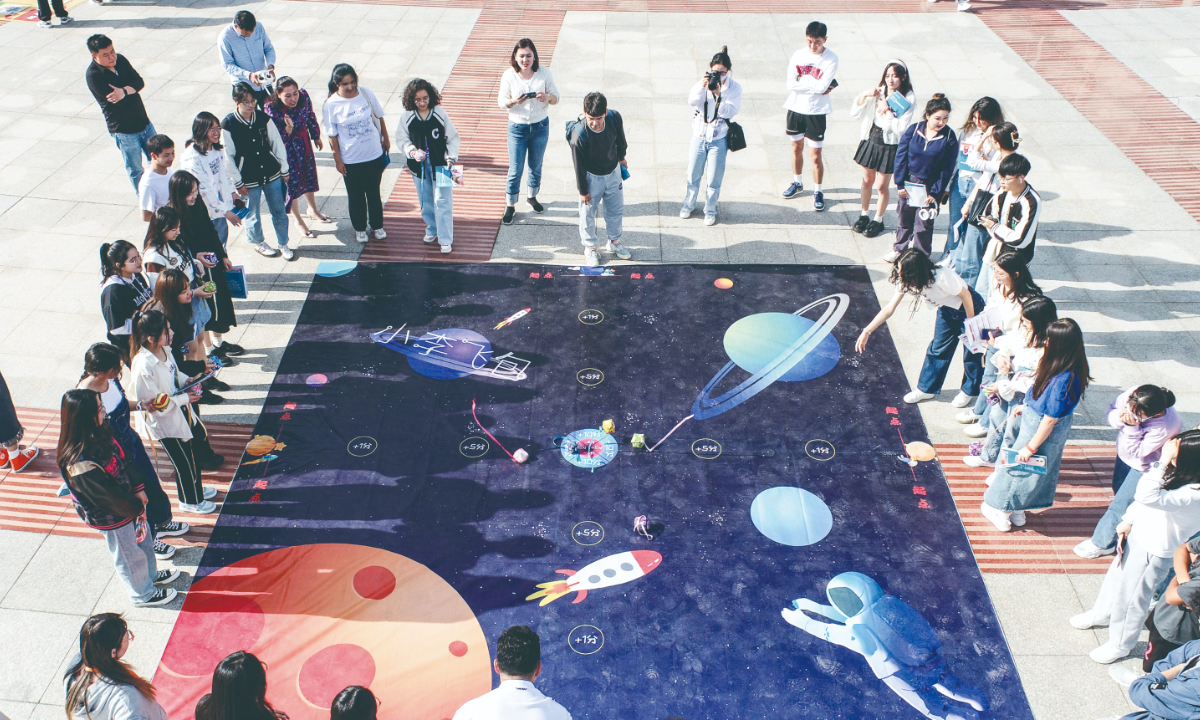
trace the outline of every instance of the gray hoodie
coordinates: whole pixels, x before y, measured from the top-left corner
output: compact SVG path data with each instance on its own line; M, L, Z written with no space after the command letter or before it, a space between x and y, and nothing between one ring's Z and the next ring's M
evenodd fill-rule
M89 687L86 693L86 710L82 707L75 708L74 717L78 720L132 720L169 720L165 709L155 701L145 698L134 686L114 683L106 678L101 677Z

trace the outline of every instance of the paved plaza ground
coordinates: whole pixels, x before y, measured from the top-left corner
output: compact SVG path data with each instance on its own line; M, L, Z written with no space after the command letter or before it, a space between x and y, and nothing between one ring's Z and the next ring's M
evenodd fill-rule
M882 256L890 247L891 233L869 240L848 230L857 215L859 172L852 159L860 124L848 116L851 97L876 83L884 63L899 56L909 65L919 102L938 91L952 99L956 126L976 97L995 96L1019 131L1044 205L1033 274L1065 316L1076 318L1084 330L1094 381L1076 414L1074 440L1087 444L1113 441L1103 413L1119 390L1148 381L1173 389L1186 427L1200 424L1200 201L1200 131L1199 8L1171 2L1055 6L982 2L975 14L912 0L824 6L805 13L588 11L578 4L545 11L553 21L552 69L564 100L553 109L540 216L520 211L515 225L500 227L491 260L570 265L580 263L571 161L560 131L588 91L601 89L626 120L631 178L626 184L626 241L636 263L786 263L867 265L882 300L891 296ZM332 65L349 61L395 119L401 109L399 91L414 76L441 85L480 70L476 40L486 41L496 7L464 2L403 5L275 0L245 3L121 0L72 7L73 26L47 30L19 20L0 24L0 61L12 75L0 98L0 365L18 406L52 411L78 378L84 349L105 336L98 300L98 245L122 237L140 246L145 230L119 156L83 80L89 34L106 33L146 79L145 102L156 128L182 144L198 111L230 112L229 85L216 57L215 36L237 9L252 9L278 48L278 73L294 76L320 106ZM138 638L129 657L141 673L152 676L180 605L150 610L130 609L102 540L0 529L0 711L14 720L62 717L61 671L85 616L103 610L125 611ZM1066 618L1091 605L1101 574L989 572L984 576L1038 720L1092 720L1132 711L1123 691L1087 655L1108 633L1072 630ZM231 255L250 275L250 298L237 304L239 325L228 337L250 351L221 376L232 386L224 404L204 410L210 422L254 424L319 262L359 258L339 179L328 151L318 153L321 210L337 219L311 240L292 227L295 263L259 257L240 236L231 237ZM744 95L740 116L750 147L729 157L718 225L678 219L691 117L685 94L721 45L728 45ZM795 201L779 197L791 176L789 143L782 133L783 68L813 18L829 24L829 47L842 58L825 147L827 211L815 214L809 191ZM915 382L934 323L931 311L900 313L889 324L910 381ZM962 444L947 392L921 409L934 442ZM413 191L401 161L384 173L390 216L412 215ZM489 138L475 136L476 119L453 114L472 104L464 96L446 103L465 140L464 155L482 158ZM467 165L468 178L493 188L505 169L498 165ZM199 562L201 547L181 547L173 562L187 574ZM501 47L521 36L519 15L509 22ZM1132 105L1147 108L1144 121L1122 120ZM504 50L492 62L495 82L508 61ZM961 375L956 361L947 388Z

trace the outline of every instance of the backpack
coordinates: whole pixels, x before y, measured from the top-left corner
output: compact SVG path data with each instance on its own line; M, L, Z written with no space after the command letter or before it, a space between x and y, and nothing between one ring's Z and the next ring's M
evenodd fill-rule
M885 595L872 605L865 618L867 627L874 633L881 643L897 660L910 667L922 666L935 659L940 653L940 643L935 632L923 616L902 600L889 595Z
M587 140L586 125L582 114L574 119L566 121L565 126L565 137L568 144L571 142L572 135L578 131L580 135L581 143L586 144ZM607 124L612 118L613 111L611 109L606 111L605 119Z

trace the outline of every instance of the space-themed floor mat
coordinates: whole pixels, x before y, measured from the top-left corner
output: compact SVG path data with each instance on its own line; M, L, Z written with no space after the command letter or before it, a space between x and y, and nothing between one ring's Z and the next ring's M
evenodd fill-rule
M861 357L852 350L857 335L879 309L866 268L841 266L622 266L599 270L507 264L451 265L323 263L284 355L262 415L154 680L173 720L189 719L220 658L242 648L267 662L270 700L293 720L326 720L333 697L347 684L369 685L381 699L381 719L441 720L494 684L490 656L499 633L513 624L530 625L541 635L544 665L538 686L580 718L811 718L1032 717L1012 659L918 411L900 401L909 386L885 326Z

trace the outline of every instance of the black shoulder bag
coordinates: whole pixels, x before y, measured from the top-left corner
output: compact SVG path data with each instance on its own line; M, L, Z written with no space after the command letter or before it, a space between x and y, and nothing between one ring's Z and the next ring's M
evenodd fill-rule
M730 120L726 120L727 128L727 150L733 152L738 151L747 147L744 131L742 127L737 123ZM706 96L704 107L704 117L707 125L708 120L707 115L707 109L708 105ZM720 99L718 97L716 108L714 111L714 120L717 120L716 115L719 111Z

